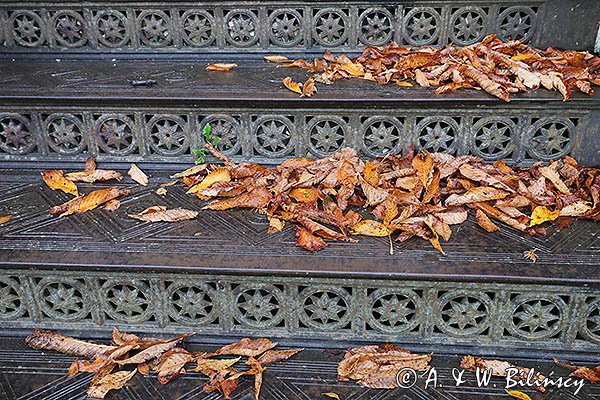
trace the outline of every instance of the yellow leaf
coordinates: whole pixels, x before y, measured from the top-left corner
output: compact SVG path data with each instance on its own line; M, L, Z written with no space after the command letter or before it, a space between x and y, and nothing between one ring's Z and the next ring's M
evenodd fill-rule
M78 189L76 185L71 181L65 178L62 170L47 170L42 173L42 177L45 183L53 190L60 190L71 195L78 196Z
M506 393L510 396L518 399L525 400L533 400L528 395L522 392L515 390L506 390L505 388Z
M207 71L229 71L234 68L238 66L236 63L218 63L214 64L208 64L206 68Z
M2 224L8 222L12 217L12 215L7 215L5 216L0 216L0 224Z
M360 235L380 237L388 236L390 232L386 226L380 222L373 220L363 220L358 223L352 227L353 234Z
M293 81L291 77L288 76L283 79L283 83L286 88L293 92L300 94L302 94L302 90L300 86L300 83Z
M560 210L551 211L544 206L537 206L533 211L531 216L530 227L541 224L548 221L552 221L556 219L560 216Z
M412 87L413 85L412 83L405 81L396 81L396 83L398 86L405 87Z
M338 394L331 392L327 392L329 393L322 393L323 396L329 397L337 400L341 400Z

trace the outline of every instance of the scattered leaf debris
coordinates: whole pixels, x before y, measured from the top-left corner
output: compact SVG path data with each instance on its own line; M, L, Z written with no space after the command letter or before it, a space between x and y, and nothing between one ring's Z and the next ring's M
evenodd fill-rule
M600 365L591 368L584 366L578 366L566 363L561 362L556 358L554 358L554 362L558 365L565 368L569 369L573 371L570 375L571 376L586 380L592 384L600 383Z
M593 94L592 85L600 85L600 59L590 53L570 50L560 50L550 47L544 50L534 48L518 41L504 42L491 34L478 43L463 47L448 45L441 49L429 46L413 47L403 47L393 42L381 47L372 46L366 47L360 56L352 59L343 54L336 57L327 49L322 59L315 58L313 62L301 59L284 61L279 67L291 68L295 67L302 68L315 75L315 81L330 85L338 79L357 78L375 82L379 84L395 84L399 86L413 86L410 80L425 88L436 87L435 94L452 92L462 89L480 89L509 103L511 94L543 88L560 92L566 102L575 90L588 94Z
M512 368L516 368L519 372L512 378L517 381L527 381L530 370L529 368L522 367L514 365L506 361L496 360L487 360L479 358L476 359L472 356L468 355L463 357L460 364L462 368L468 371L475 372L478 368L481 370L490 370L493 376L502 377L507 377L507 369ZM546 378L541 373L534 371L535 372L530 380L532 383L536 380L540 382ZM533 387L537 390L543 393L547 390L544 386L533 385Z
M574 217L600 220L600 170L579 165L573 158L565 157L546 166L539 163L529 167L513 167L502 161L491 163L472 155L454 156L447 154L410 151L403 156L389 156L362 161L355 149L346 148L321 159L297 158L289 159L274 167L245 163L235 164L207 143L207 149L225 164L204 164L193 167L173 176L182 179L189 193L209 202L203 209L222 210L251 207L267 217L270 233L280 232L287 222L296 227L296 245L310 251L320 251L328 246L328 241L357 242L356 236L389 237L391 253L393 249L392 241L405 241L412 237L424 239L444 255L443 244L453 236L453 226L465 223L469 214L474 214L475 222L487 232L498 231L503 224L531 235L545 235L546 228L541 224L553 224L556 219L540 216L540 206L543 214L560 215L560 225L568 224L568 219ZM556 172L551 181L539 170L546 167Z
M109 391L123 388L138 372L147 376L151 370L157 374L157 380L162 384L167 384L180 375L186 373L186 365L192 365L187 371L200 372L210 379L203 389L208 393L218 390L227 400L237 387L240 377L247 376L254 376L254 397L258 400L262 384L262 375L267 365L286 360L304 349L273 350L276 344L265 338L253 339L245 338L238 342L224 346L212 353L192 353L183 348L183 340L192 334L185 334L166 339L143 338L133 334L122 332L113 327L112 343L108 345L97 344L62 335L48 330L37 329L25 339L25 343L32 348L42 350L52 350L92 360L92 361L76 359L69 368L69 377L81 372L94 373L87 394L89 398L104 398ZM251 368L241 372L232 367L241 360L242 356L247 357L245 364ZM239 355L234 358L213 358L222 355Z

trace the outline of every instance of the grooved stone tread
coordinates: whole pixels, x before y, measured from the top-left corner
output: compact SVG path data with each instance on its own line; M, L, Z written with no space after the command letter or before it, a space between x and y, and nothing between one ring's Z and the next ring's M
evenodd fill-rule
M425 378L420 378L415 386L408 389L380 390L363 388L351 382L336 382L336 365L343 356L343 350L332 350L327 347L329 343L323 343L318 347L308 348L290 360L270 365L265 372L260 398L264 400L309 400L328 399L321 394L332 391L345 400L474 400L508 399L504 390L505 382L504 378L493 378L488 386L478 387L474 373L465 372L463 377L468 381L455 388L451 369L459 367L460 359L463 354L434 354L431 364L436 370L441 387L424 389ZM22 337L0 339L0 399L9 400L83 400L91 379L91 374L80 374L67 379L67 370L74 357L54 352L43 352L25 347ZM222 399L218 393L206 394L201 389L208 379L199 373L190 372L165 385L160 385L155 376L135 376L124 389L109 393L106 400L161 400ZM543 395L529 388L516 388L527 393L535 400L589 400L600 399L600 385L587 385L575 396L573 388L551 388ZM524 356L503 358L516 364L535 368L548 375L554 371L553 377L567 377L568 371L552 364L552 354L541 356ZM243 378L233 396L234 399L252 400L253 383L251 378ZM218 345L204 345L186 344L186 348L195 351L213 351ZM590 361L584 362L573 355L568 361L590 365Z
M210 103L235 101L236 105L249 104L258 106L264 103L277 107L283 104L287 106L310 107L314 104L341 103L363 103L376 102L384 104L441 103L485 104L491 106L504 105L504 102L481 91L471 90L461 90L455 93L436 95L432 90L418 87L402 88L395 85L381 85L357 79L337 81L334 85L318 84L318 93L310 98L301 98L283 87L282 80L286 75L303 82L308 76L305 70L298 69L276 68L276 64L260 60L228 58L187 60L175 61L143 59L114 59L110 56L98 59L72 59L32 58L0 59L0 100L65 100L100 101L115 100L131 102L145 102L161 100L161 106L170 101L178 105L191 103L206 102ZM561 104L562 95L544 89L513 96L513 103L537 102ZM582 105L599 104L600 94L592 96L576 93L565 106L575 108ZM205 71L204 67L209 62L237 62L240 66L228 72ZM131 87L129 80L157 80L153 87Z
M70 199L65 193L49 190L41 180L39 171L3 170L0 176L0 215L14 215L10 221L0 226L0 268L32 266L64 269L74 265L95 268L159 271L186 270L227 273L354 277L390 279L443 279L477 281L543 282L553 284L580 284L596 286L600 283L600 224L589 221L575 221L571 227L561 231L550 227L546 237L533 237L506 226L494 234L487 234L471 220L459 227L453 227L453 238L442 246L448 255L444 257L423 240L415 239L394 246L395 255L388 255L388 238L359 237L359 243L331 242L329 248L313 254L294 246L294 229L288 224L281 233L268 234L266 217L249 210L224 212L201 210L198 219L176 223L144 223L127 217L152 205L164 205L170 208L187 208L199 210L204 203L189 194L180 186L169 187L166 197L155 193L158 183L168 181L167 172L154 172L149 187L138 186L127 177L117 186L132 189L131 195L123 198L121 208L112 214L100 208L83 214L60 218L48 215L47 208ZM534 264L523 257L523 252L537 247L539 258ZM85 193L111 184L80 184L80 192Z

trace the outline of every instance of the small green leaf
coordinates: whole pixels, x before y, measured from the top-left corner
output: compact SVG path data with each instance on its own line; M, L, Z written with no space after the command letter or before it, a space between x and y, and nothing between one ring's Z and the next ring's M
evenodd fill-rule
M211 140L211 136L212 130L211 125L207 123L203 128L203 135L207 142L210 142Z
M220 138L216 136L212 139L214 139L214 146L217 147L218 147L220 142Z
M190 151L194 154L199 154L203 153L204 149L193 149Z

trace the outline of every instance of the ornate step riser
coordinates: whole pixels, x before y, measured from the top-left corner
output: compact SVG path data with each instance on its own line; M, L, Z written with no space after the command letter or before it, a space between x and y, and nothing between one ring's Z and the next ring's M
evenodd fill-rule
M568 154L589 165L600 164L598 146L591 137L600 114L595 110L561 107L521 106L517 108L509 106L466 109L457 107L406 109L355 109L351 110L329 109L203 109L179 107L175 109L98 107L1 107L0 112L0 161L79 161L91 154L103 161L122 162L149 162L191 163L194 159L191 150L202 146L201 126L210 121L221 142L225 153L237 161L274 163L293 156L325 156L345 146L351 146L361 150L365 156L383 156L388 153L404 153L412 146L458 154L475 154L490 160L503 158L519 163L556 159Z
M140 3L130 2L121 4L98 2L89 7L61 2L29 5L21 3L10 3L0 7L0 43L13 51L34 50L52 51L61 50L92 52L106 52L126 50L161 52L185 51L200 52L229 51L243 49L247 51L300 51L326 49L355 50L366 45L380 45L392 40L410 45L471 44L483 38L486 34L497 33L504 39L517 39L537 44L542 31L546 1L493 1L431 2L416 5L412 2L379 2L309 3L282 4L276 1L204 3Z
M365 280L215 275L132 273L76 271L45 271L29 269L25 270L5 270L0 280L0 318L4 329L29 329L40 327L86 331L106 331L116 324L125 324L131 329L165 333L192 330L204 334L253 335L296 338L387 341L428 345L450 344L502 348L522 348L556 350L590 350L600 345L600 290L591 288L542 285L498 284L479 284L444 282Z

